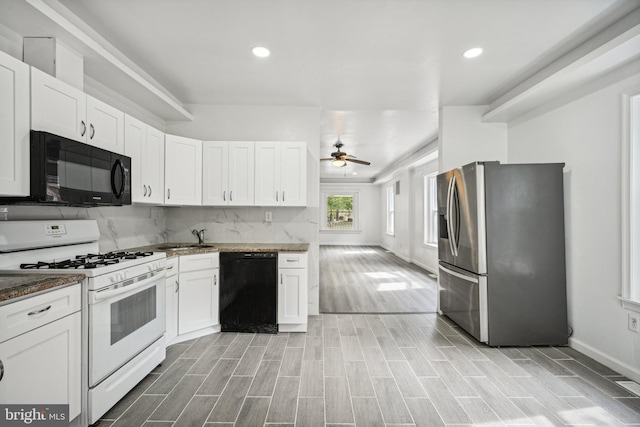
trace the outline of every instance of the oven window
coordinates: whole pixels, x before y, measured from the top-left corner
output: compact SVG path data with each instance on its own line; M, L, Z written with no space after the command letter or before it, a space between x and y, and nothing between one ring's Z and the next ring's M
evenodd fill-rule
M130 334L136 331L156 318L156 286L154 286L111 304L111 346Z

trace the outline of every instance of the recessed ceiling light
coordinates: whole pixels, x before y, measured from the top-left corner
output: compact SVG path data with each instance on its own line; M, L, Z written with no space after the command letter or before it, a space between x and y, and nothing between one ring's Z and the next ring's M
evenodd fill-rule
M352 175L356 175L359 173L356 172L352 172Z
M479 56L483 53L483 49L479 47L475 47L477 48L472 48L464 52L463 55L466 58L474 58Z
M270 56L270 51L267 47L257 46L252 49L252 52L256 57L263 58Z

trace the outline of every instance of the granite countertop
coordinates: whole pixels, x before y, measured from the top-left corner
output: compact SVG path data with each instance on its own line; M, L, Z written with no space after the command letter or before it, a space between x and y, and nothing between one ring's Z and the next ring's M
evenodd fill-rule
M206 243L201 247L194 243L162 243L160 244L150 245L146 246L126 249L132 251L148 251L165 252L167 257L215 252L308 252L309 247L309 243ZM185 246L185 248L179 249L166 247L171 245L180 246Z
M76 283L85 279L85 274L52 274L0 272L0 305L6 304L11 300L30 295L39 292L53 290L57 288Z

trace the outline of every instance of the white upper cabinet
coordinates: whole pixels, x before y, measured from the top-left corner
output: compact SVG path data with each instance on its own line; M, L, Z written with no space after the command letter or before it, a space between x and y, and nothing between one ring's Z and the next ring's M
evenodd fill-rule
M198 140L172 135L165 135L165 190L164 199L165 205L202 205L202 142Z
M158 204L163 204L164 200L165 156L165 133L150 126L147 126L146 148L143 159L143 174L147 187L148 192L146 197L149 203Z
M158 204L162 205L164 201L164 133L130 116L125 115L125 155L131 157L132 165L132 199L134 203Z
M255 206L306 206L306 181L307 174L306 159L306 142L255 142Z
M44 131L85 143L88 126L86 118L86 94L46 73L31 66L31 128L35 130Z
M124 154L124 113L94 98L58 79L35 68L31 67L31 128L35 130L44 131L111 151Z
M0 51L0 153L0 195L7 196L29 196L29 66L5 53Z
M215 206L230 205L250 206L254 204L254 142L247 142L204 141L203 146L203 205Z
M86 143L112 152L124 154L124 113L109 105L92 97L87 95L87 118L88 128L86 134Z

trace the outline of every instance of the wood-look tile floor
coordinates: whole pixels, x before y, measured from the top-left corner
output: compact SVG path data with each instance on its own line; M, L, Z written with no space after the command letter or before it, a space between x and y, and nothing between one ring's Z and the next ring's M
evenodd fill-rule
M437 304L437 280L428 276L428 272L417 266L403 260L379 247L373 246L320 246L320 313L414 313L435 312Z
M423 426L586 425L607 426L640 425L640 399L614 383L623 378L615 372L567 347L488 348L475 342L446 319L434 314L371 315L323 314L311 317L308 333L268 335L221 333L170 346L165 361L103 417L98 425L115 427L242 426Z

